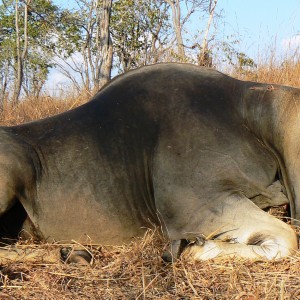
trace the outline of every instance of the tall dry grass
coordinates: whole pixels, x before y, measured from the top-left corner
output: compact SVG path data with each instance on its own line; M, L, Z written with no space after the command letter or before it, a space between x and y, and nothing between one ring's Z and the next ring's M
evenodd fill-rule
M54 98L47 96L43 96L39 98L28 98L22 99L18 105L13 106L11 103L7 102L4 103L2 112L0 114L0 125L14 125L44 118L72 109L88 101L89 99L88 95L83 95L75 97L72 94L64 99L60 99Z
M271 64L262 64L258 65L257 70L247 71L236 70L231 73L232 76L242 80L247 80L251 81L278 84L286 85L300 88L300 58L299 62L289 61L285 61L281 63Z
M256 59L254 59L256 66L251 68L246 68L246 69L239 67L234 68L229 71L229 74L238 79L245 80L268 83L286 85L300 88L300 48L298 47L294 48L290 47L284 50L277 49L275 45L274 48L270 47L267 47L258 54Z

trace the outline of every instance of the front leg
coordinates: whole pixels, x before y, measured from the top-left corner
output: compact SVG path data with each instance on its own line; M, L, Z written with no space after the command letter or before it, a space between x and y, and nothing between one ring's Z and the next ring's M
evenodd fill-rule
M224 237L226 241L218 240L205 240L201 239L199 244L197 240L188 246L184 252L184 256L193 260L198 261L211 259L222 256L239 257L249 259L268 259L266 260L278 259L292 255L298 248L298 239L296 234L290 226L260 209L248 200L244 198L244 203L240 205L239 215L235 215L236 223L236 229L231 232L231 238L225 237L225 234L218 234L218 239ZM226 215L228 211L224 211L223 218L230 220Z

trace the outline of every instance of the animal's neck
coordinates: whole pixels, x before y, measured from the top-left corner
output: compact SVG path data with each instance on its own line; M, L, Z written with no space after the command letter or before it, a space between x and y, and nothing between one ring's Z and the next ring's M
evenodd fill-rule
M282 140L285 133L285 121L286 123L285 109L289 106L289 102L284 98L285 91L281 90L280 86L275 86L263 84L247 84L244 93L241 104L241 112L244 123L257 137L260 140L266 145L272 145L273 149L281 153L283 150Z

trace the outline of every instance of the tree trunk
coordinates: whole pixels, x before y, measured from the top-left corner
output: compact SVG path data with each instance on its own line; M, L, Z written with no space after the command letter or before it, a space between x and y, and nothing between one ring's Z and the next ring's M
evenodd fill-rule
M16 40L17 53L16 62L16 68L15 73L16 71L16 76L14 86L13 101L13 105L15 105L18 103L23 77L23 67L21 57L21 47L19 23L19 1L17 0L15 2L15 20Z
M172 19L175 33L176 37L178 53L180 61L185 61L186 59L185 52L182 35L181 16L180 0L164 0L170 5L172 12Z
M19 2L20 1L16 0L15 5L15 19L16 41L17 50L16 67L16 74L14 91L13 98L13 105L15 105L19 102L19 98L21 91L23 81L24 77L24 72L23 68L24 64L24 61L27 55L28 47L28 5L31 1L24 2L24 38L23 51L21 48L21 39L19 25Z
M0 95L0 114L2 114L4 107L5 103L7 102L8 96L8 91L9 77L9 73L10 63L6 62L3 67L4 68L3 73L1 76L1 80Z
M210 15L208 21L204 36L202 43L202 45L199 57L198 58L198 63L200 66L211 67L212 67L212 61L211 56L209 52L208 45L208 35L213 18L214 13L218 0L211 0L209 12Z
M100 28L100 43L101 59L100 63L98 67L98 78L96 78L94 89L94 94L100 89L108 82L110 81L111 77L112 62L113 58L112 43L110 36L110 18L111 14L112 0L103 0L102 5L101 19Z

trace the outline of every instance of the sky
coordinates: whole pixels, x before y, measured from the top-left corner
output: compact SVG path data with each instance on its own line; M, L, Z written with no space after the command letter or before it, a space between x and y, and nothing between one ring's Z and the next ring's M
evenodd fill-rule
M300 0L289 0L285 1L279 0L219 0L219 8L222 8L225 22L225 32L231 30L241 35L242 42L241 45L248 54L253 55L257 55L258 51L262 51L269 46L274 46L276 43L276 48L279 53L289 47L300 45L300 36L296 35L300 33Z
M218 11L222 13L222 18L218 24L218 40L225 40L227 36L233 35L241 42L235 47L241 52L245 53L257 62L268 56L268 51L276 51L275 55L279 57L295 47L300 46L300 0L219 0L217 6ZM207 21L196 16L188 25L187 31L195 31L203 29L201 27L205 26ZM54 3L61 6L70 8L74 6L75 0L54 0ZM64 78L56 72L51 72L50 82L55 84Z

